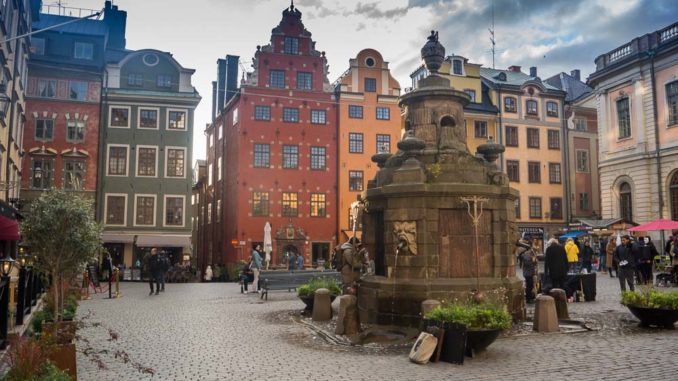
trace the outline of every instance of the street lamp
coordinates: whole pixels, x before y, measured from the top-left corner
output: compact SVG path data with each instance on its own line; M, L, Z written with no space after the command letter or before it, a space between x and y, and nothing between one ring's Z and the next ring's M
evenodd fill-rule
M11 257L9 254L6 257L0 260L2 276L4 277L8 277L15 262Z

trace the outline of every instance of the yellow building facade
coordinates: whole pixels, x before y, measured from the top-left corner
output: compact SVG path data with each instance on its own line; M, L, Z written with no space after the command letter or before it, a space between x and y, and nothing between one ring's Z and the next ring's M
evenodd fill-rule
M338 96L339 111L338 132L338 202L339 208L337 225L339 230L337 234L338 239L341 243L351 237L353 233L350 210L353 203L361 192L367 188L367 182L374 178L378 167L371 160L371 156L380 151L395 153L397 149L396 145L401 135L401 111L398 105L398 98L400 94L400 85L390 73L388 66L379 52L373 49L364 49L354 58L349 61L350 67L335 83L335 90ZM356 236L361 237L361 225L356 225Z

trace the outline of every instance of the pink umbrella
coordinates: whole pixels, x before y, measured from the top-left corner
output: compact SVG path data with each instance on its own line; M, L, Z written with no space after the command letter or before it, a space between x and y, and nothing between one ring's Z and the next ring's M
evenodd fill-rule
M657 220L628 229L628 230L632 232L645 231L650 231L671 230L678 230L678 221L663 219Z

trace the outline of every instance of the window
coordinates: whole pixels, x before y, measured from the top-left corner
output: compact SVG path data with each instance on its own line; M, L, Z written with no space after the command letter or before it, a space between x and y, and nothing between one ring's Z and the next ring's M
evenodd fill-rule
M560 148L559 139L559 131L557 130L548 130L547 135L548 133L548 148L551 149L558 149Z
M253 192L252 205L252 216L269 216L269 192Z
M514 147L518 147L519 143L518 134L518 129L517 127L507 126L506 129L506 145L509 146Z
M32 188L39 189L48 189L53 186L54 176L54 160L50 158L39 158L35 157L37 158L33 158L32 167L32 179L31 184Z
M349 153L363 153L363 134L361 133L349 133Z
M281 70L270 70L269 83L269 87L274 88L284 88L285 86L285 71Z
M576 130L585 131L587 130L587 120L583 118L576 118L578 119L574 119L575 128Z
M168 130L186 130L186 111L177 111L170 110L168 113Z
M45 53L45 39L41 38L32 37L31 40L31 50L33 54L38 55L44 55Z
M507 167L507 173L509 180L509 181L516 182L520 182L520 178L519 161L515 160L508 160L506 161Z
M270 165L270 148L269 144L254 144L254 168L268 168Z
M377 134L376 137L376 153L389 153L391 152L390 147L390 135L384 134Z
M217 161L217 180L220 181L222 180L222 166L223 158L220 156Z
M234 108L232 114L232 123L234 126L238 123L239 119L239 110L238 108Z
M539 197L529 197L529 217L532 218L542 218L542 199Z
M504 100L504 111L507 112L516 113L517 111L517 105L516 98L512 97L505 97Z
M149 109L139 108L139 128L143 128L158 129L158 109Z
M124 146L108 146L108 170L107 175L118 176L127 176L128 147Z
M478 138L487 138L488 134L487 133L487 122L485 121L474 121L474 125L475 137Z
M365 78L364 81L365 92L376 92L377 83L375 78Z
M143 74L137 73L128 73L127 82L128 86L143 86Z
M311 123L314 124L326 124L326 111L324 110L311 110Z
M117 107L111 107L110 112L110 121L109 125L112 127L129 127L129 112L130 112L129 108Z
M213 164L210 163L208 166L208 172L207 170L208 178L208 186L211 186L213 183Z
M213 134L209 133L207 139L208 137L208 141L209 147L212 147L214 142L213 138Z
M352 191L362 191L363 189L363 171L349 171L349 190Z
M535 128L527 128L527 144L528 148L539 148L539 130Z
M519 198L514 201L515 210L515 217L518 219L522 218L521 217L521 209L520 198Z
M291 192L283 192L282 197L282 216L289 217L296 217L298 214L298 194Z
M73 100L77 100L82 101L87 100L88 83L83 81L69 81L69 98Z
M588 210L589 210L590 206L589 201L589 194L587 193L579 193L579 209L583 211Z
M255 106L255 120L270 121L271 119L271 107L269 106Z
M84 141L85 127L85 121L81 120L75 120L71 119L67 121L67 141L76 143Z
M290 37L285 37L284 40L284 53L287 54L298 54L299 50L299 42L298 38Z
M166 177L185 177L185 162L186 148L174 148L166 147Z
M632 191L630 185L625 182L620 185L619 191L620 199L620 216L627 221L632 221L633 216L632 209Z
M79 42L75 42L74 47L74 58L78 59L93 60L93 53L94 47L92 43Z
M672 175L670 186L670 195L671 217L672 220L678 220L678 171Z
M528 161L528 182L531 183L541 183L541 179L540 168L541 167L540 162L534 162L530 161L529 163Z
M157 75L157 87L164 88L171 88L172 86L172 76L160 74L161 75Z
M585 150L576 150L576 154L577 172L589 172L589 152Z
M322 193L311 193L311 199L310 203L311 209L311 214L310 212L311 217L326 217L326 195Z
M216 205L216 220L217 222L221 222L221 214L222 216L221 209L221 199L218 199Z
M666 94L668 109L668 126L678 124L678 81L674 81L666 85Z
M377 107L376 110L376 119L379 120L389 120L390 118L390 109L386 107Z
M326 147L320 147L313 146L311 149L311 170L324 170L326 165Z
M463 71L462 70L462 61L460 60L454 60L452 61L453 65L453 74L458 75L462 75Z
M56 93L57 81L55 80L40 79L38 82L38 95L41 97L52 98L56 97Z
M136 208L135 217L135 225L144 225L151 226L155 225L155 196L149 195L137 195L135 202L135 210Z
M349 105L349 118L357 118L362 119L363 117L363 106Z
M38 140L47 141L52 140L53 136L54 124L54 119L36 119L35 135L35 139Z
M619 139L629 138L631 135L630 117L629 104L629 98L624 98L616 101L618 122L619 134Z
M464 89L464 92L468 95L469 95L471 103L472 102L476 102L476 91L472 89Z
M157 147L151 147L137 146L137 168L136 175L139 176L156 177L157 159Z
M125 195L106 195L106 216L105 221L107 225L124 225L125 223L126 201L127 199Z
M537 101L533 100L527 100L526 103L526 113L529 115L538 115L537 106Z
M547 116L554 117L558 117L558 104L555 102L548 102L546 103L547 109Z
M562 198L550 198L550 218L553 219L561 219L562 217Z
M552 184L560 184L562 180L561 179L561 164L559 163L549 163L549 182Z
M308 72L297 72L297 81L296 83L297 89L307 90L311 90L312 88L312 73Z
M210 224L211 224L212 220L212 204L211 202L207 204L207 223Z
M165 196L165 226L184 226L184 197L170 196ZM211 211L211 204L210 209Z
M283 160L282 167L286 169L298 169L298 145L283 145Z
M288 122L299 122L299 109L295 108L284 108L283 111L283 121Z

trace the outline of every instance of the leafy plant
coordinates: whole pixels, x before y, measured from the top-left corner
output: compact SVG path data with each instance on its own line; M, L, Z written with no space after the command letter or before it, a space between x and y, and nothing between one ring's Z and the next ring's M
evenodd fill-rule
M7 360L10 369L2 379L4 381L70 381L71 379L69 375L54 366L48 359L48 354L49 350L46 346L35 340L23 337L19 337L12 340L8 351Z
M334 278L326 277L315 277L310 280L305 284L301 286L297 289L298 296L310 296L314 294L317 289L324 288L330 290L330 295L334 296L338 296L341 292L341 288L338 282Z
M443 322L463 324L469 329L473 330L490 329L509 329L512 323L512 318L503 305L487 304L474 305L470 304L452 304L444 306L440 306L429 312L425 318Z
M678 291L663 292L650 288L639 291L624 291L622 294L621 304L628 306L633 306L645 308L667 309L672 310L678 310Z

